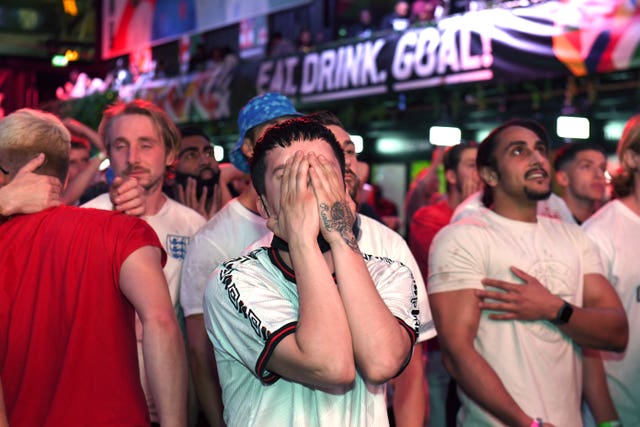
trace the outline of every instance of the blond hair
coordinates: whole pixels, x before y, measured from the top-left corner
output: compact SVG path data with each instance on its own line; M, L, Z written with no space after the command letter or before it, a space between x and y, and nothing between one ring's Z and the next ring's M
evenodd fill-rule
M22 108L0 120L0 164L14 176L22 166L41 153L45 153L45 162L35 172L56 177L63 183L66 179L69 162L69 154L71 135L58 117L50 113L34 109Z

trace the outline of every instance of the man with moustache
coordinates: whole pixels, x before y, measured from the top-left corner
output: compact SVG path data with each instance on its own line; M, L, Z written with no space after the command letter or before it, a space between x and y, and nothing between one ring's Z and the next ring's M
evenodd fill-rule
M113 183L120 188L130 184L142 188L143 194L141 198L144 212L141 218L153 228L168 255L166 264L163 269L169 288L172 303L178 311L179 284L181 269L190 238L206 221L200 214L166 196L162 190L166 168L174 162L180 143L180 134L168 115L156 105L144 100L135 100L129 103L121 103L110 106L104 112L99 128L99 132L103 139L116 178ZM142 355L141 330L138 326L137 332L141 379L149 407L152 422L158 421L152 396L149 391ZM117 189L112 189L113 194L105 193L81 206L112 211L123 195L116 194Z
M462 405L457 417L459 425L566 426L581 426L582 361L579 346L623 352L628 340L628 326L620 300L604 275L595 245L577 226L536 215L537 202L550 196L550 165L547 155L548 140L544 129L534 121L514 120L499 126L480 145L477 157L478 172L485 185L482 197L483 207L443 229L435 238L430 251L428 289L445 365L459 387Z

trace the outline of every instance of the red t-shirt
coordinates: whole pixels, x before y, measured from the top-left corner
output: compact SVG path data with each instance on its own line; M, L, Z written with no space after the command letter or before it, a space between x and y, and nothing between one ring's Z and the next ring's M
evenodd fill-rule
M119 277L121 265L131 253L143 246L161 247L155 232L142 220L108 211L67 207L58 207L34 214L18 216L0 225L0 372L9 422L12 427L29 426L149 426L147 407L139 379L133 307L119 290Z

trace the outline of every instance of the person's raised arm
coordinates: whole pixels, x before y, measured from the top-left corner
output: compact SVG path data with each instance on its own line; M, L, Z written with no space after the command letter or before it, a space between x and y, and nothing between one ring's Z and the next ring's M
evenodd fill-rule
M229 189L229 185L233 180L238 179L246 178L247 174L238 169L231 163L219 163L220 172L219 183L221 200L220 201L220 207L224 206L227 202L234 198L233 197Z
M316 241L319 231L319 220L317 204L313 191L308 184L309 163L300 151L287 161L282 175L279 213L271 212L266 224L275 234L289 243L289 255L295 272L299 302L299 316L295 333L286 336L276 347L267 365L268 369L292 380L318 386L344 386L352 383L355 378L355 366L349 328L344 308L329 268Z
M171 301L165 277L160 262L160 249L150 246L144 246L131 253L123 263L120 273L120 289L134 307L141 321L143 329L143 356L152 394L157 406L160 422L163 427L185 426L187 422L187 371L184 344Z
M38 212L47 208L60 205L61 201L60 195L62 190L62 186L59 180L53 177L34 173L34 171L44 163L45 159L45 155L41 153L23 166L9 183L0 188L0 217L8 217L15 214L25 214Z
M339 292L346 312L352 339L356 363L363 377L372 383L382 383L398 374L410 355L412 343L411 337L391 312L380 295L374 283L360 251L352 227L355 219L347 201L349 197L335 167L322 156L317 157L312 152L309 157L313 187L317 200L320 219L320 230L330 245ZM412 279L407 271L407 281Z
M530 427L534 418L535 414L526 414L518 405L508 392L494 370L476 350L473 343L477 333L481 314L475 289L466 289L453 291L434 293L429 295L432 312L446 369L468 396L479 405L509 426Z

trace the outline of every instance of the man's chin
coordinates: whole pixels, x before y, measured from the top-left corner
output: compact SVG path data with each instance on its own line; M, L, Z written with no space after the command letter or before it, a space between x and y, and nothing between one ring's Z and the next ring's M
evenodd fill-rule
M547 200L550 196L552 192L551 189L539 191L540 190L532 190L526 187L524 191L526 196L529 200L536 201Z

